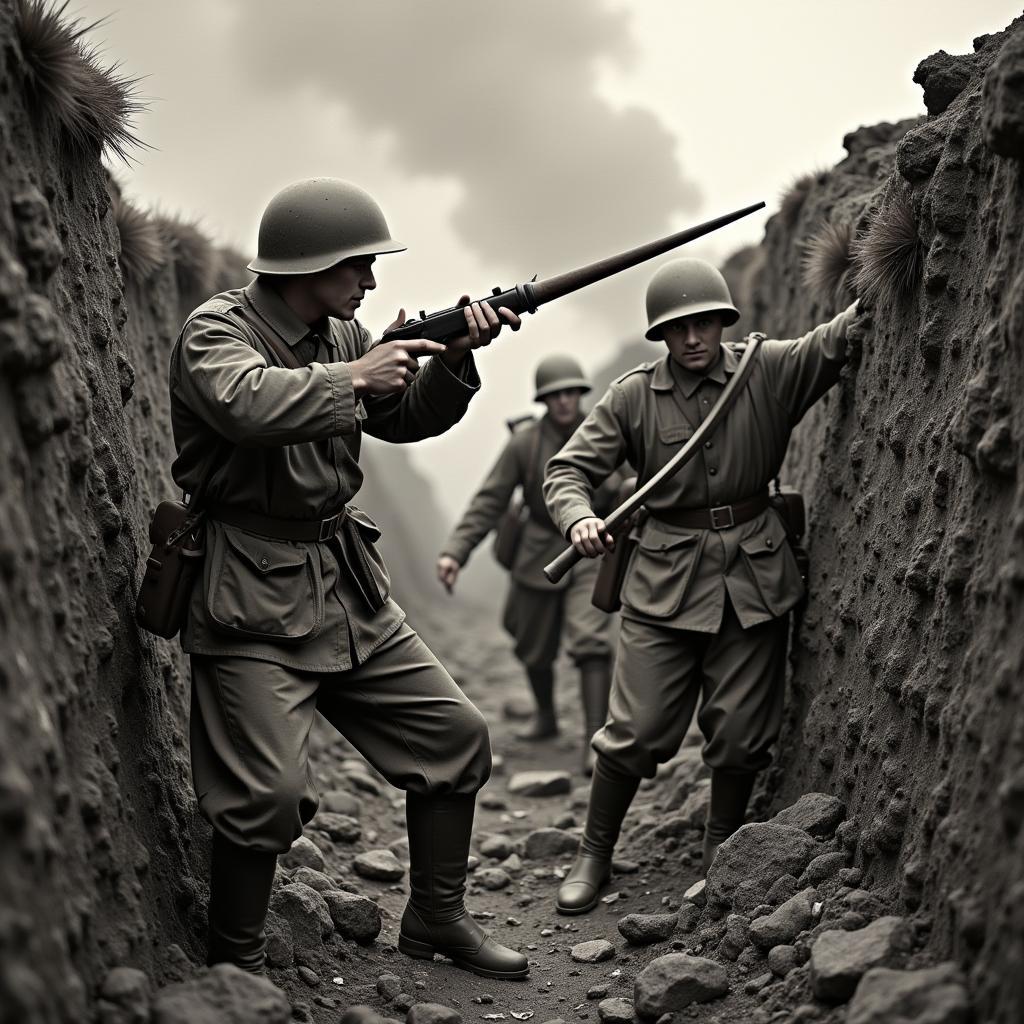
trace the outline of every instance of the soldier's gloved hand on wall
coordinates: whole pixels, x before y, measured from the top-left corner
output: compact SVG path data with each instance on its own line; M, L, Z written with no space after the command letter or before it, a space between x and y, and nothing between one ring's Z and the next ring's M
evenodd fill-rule
M607 530L603 519L595 517L588 517L577 521L570 529L569 538L575 549L582 555L589 558L599 557L607 552L614 550L615 542L613 535Z

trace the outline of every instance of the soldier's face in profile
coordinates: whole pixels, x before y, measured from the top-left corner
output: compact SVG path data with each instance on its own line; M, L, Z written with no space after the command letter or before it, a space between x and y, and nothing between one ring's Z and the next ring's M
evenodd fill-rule
M557 426L564 427L573 424L579 416L579 408L582 391L576 388L558 391L544 396L543 400L547 407L550 418Z
M334 266L311 276L310 285L313 296L322 307L325 314L343 320L353 320L366 292L377 287L373 271L374 256L359 256L345 260Z
M693 372L704 373L714 366L719 357L723 327L719 313L709 312L682 317L663 326L660 331L672 357L679 365Z

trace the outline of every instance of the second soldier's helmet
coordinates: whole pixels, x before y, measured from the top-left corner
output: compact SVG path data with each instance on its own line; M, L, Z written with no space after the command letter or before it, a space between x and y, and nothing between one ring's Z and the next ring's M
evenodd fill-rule
M319 177L300 181L286 187L276 194L265 209L259 228L258 255L247 267L255 273L290 275L314 273L328 268L348 258L402 251L407 247L392 238L381 209L369 194L354 184L337 178Z
M723 326L730 326L739 319L740 314L733 304L729 288L722 274L708 262L695 258L679 258L667 262L656 272L647 289L646 302L649 325L645 337L650 340L662 340L661 327L676 319L693 314L713 311L721 314Z
M561 390L578 389L588 393L591 389L591 384L586 378L580 365L575 359L566 355L554 354L544 358L536 368L534 401L539 401L545 396Z

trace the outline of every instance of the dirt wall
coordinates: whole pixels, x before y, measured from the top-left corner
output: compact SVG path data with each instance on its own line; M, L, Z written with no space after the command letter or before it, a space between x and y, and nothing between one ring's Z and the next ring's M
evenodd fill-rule
M848 156L835 167L802 178L768 225L762 246L736 255L728 270L747 324L777 337L793 337L828 317L859 291L871 321L850 334L850 364L841 383L808 417L795 436L785 476L802 487L810 503L811 595L795 647L789 717L772 781L779 805L810 789L833 792L846 802L851 818L843 837L865 871L866 884L884 886L905 909L931 912L933 949L962 961L975 991L980 1019L1012 1019L1024 1003L1024 834L1024 499L1020 459L1024 417L1024 18L1004 33L978 39L973 55L934 54L917 68L929 115L919 120L860 129L844 139Z

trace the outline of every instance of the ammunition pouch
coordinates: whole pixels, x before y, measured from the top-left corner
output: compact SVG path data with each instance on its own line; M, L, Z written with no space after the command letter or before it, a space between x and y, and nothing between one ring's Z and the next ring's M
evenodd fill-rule
M136 601L136 622L141 628L166 639L174 638L184 624L192 588L203 559L205 547L202 517L191 514L185 502L169 500L161 502L152 513L148 534L153 547L148 559Z
M809 556L802 542L806 528L806 513L804 500L801 493L791 488L782 488L776 480L775 492L770 495L769 504L779 515L785 527L788 541L795 558L802 579L806 586L809 575Z

